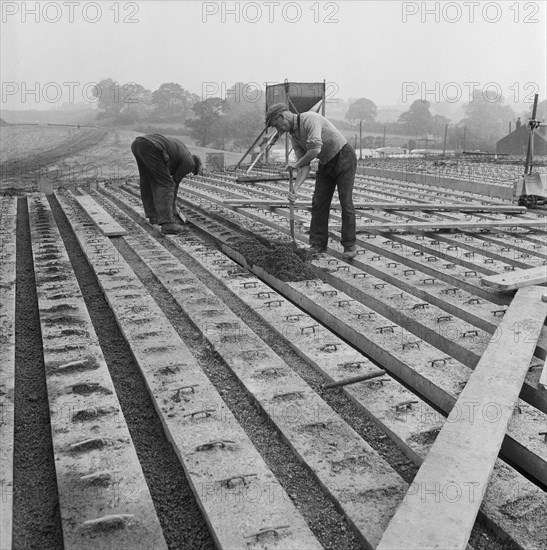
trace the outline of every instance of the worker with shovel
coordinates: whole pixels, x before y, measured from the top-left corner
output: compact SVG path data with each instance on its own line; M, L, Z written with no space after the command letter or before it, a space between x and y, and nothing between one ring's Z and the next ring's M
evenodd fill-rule
M176 205L176 199L179 185L182 179L189 173L198 174L201 168L201 159L195 155L191 155L187 148L181 141L158 134L150 134L136 137L131 146L131 150L136 159L139 171L141 199L146 216L151 224L160 224L162 234L177 234L185 231L176 221L178 217Z
M306 112L299 114L292 113L284 103L278 103L271 106L266 113L266 126L275 127L280 134L289 131L297 161L288 164L287 169L298 169L293 191L288 197L290 201L296 200L298 190L308 175L311 161L316 158L319 160L312 203L312 216L309 241L311 251L315 253L326 252L328 241L328 224L331 201L336 188L338 192L342 211L341 243L344 247L343 258L352 259L356 254L356 225L352 194L357 163L356 154L345 138L329 120L315 112Z

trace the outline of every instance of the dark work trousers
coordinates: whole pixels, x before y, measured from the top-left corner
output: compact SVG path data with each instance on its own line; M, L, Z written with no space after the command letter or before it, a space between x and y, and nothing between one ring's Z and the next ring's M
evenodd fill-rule
M346 144L333 159L324 164L319 164L316 174L315 187L312 202L312 214L309 243L326 247L328 243L328 225L330 208L335 188L338 192L342 213L341 244L345 247L355 246L356 242L356 228L355 213L352 196L357 163L356 154L350 145Z
M178 188L171 176L162 154L153 144L145 139L137 137L132 143L131 150L137 161L140 179L140 192L146 218L156 218L159 224L174 223L174 207Z

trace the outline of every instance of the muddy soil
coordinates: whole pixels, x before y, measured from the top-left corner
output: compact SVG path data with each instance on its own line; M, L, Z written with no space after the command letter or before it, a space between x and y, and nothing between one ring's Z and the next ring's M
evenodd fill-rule
M263 269L270 274L284 282L297 282L316 278L313 270L307 262L313 257L306 249L298 248L291 243L275 241L269 242L264 239L258 240L249 238L231 242L230 246L242 255L250 266L257 266Z

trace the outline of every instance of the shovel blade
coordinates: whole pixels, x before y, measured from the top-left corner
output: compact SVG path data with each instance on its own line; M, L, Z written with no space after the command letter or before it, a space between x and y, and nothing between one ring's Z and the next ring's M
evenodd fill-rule
M186 217L177 206L176 210L176 214L179 219L182 222L180 223L186 224L188 223L188 219Z

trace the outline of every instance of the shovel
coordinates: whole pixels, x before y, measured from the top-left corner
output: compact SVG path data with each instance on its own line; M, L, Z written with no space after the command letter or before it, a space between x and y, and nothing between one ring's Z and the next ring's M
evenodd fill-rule
M290 199L289 209L290 207L290 232L293 243L293 248L296 249L297 247L295 239L294 228L294 201ZM291 194L294 193L293 170L292 168L289 168L289 191Z

